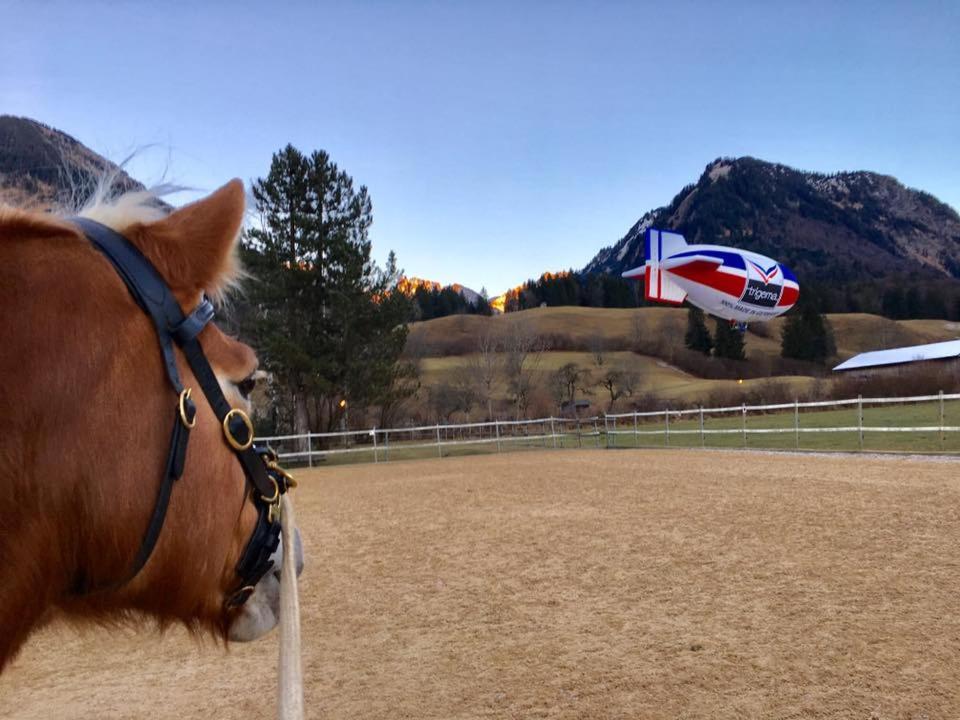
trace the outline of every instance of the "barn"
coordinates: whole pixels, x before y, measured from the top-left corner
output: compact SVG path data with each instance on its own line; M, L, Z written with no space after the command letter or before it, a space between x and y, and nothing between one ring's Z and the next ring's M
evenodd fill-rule
M862 375L893 374L908 368L912 369L927 366L939 370L945 367L955 367L960 369L960 339L948 341L865 352L854 356L834 367L833 371Z

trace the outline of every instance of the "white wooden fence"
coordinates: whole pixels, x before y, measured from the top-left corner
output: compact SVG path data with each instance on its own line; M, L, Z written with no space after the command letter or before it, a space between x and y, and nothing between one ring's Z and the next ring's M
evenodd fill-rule
M605 416L605 432L614 442L608 441L607 447L616 446L616 437L625 435L662 437L665 445L669 446L671 436L699 436L700 446L705 446L706 438L712 435L741 435L745 447L749 435L791 434L795 435L795 446L799 448L801 434L818 433L857 433L859 449L863 450L865 433L937 433L942 447L946 432L960 432L960 426L945 424L945 401L960 400L960 394L945 394L941 392L936 395L878 398L857 398L837 400L756 405L746 405L712 408L702 408L611 414ZM864 408L888 405L909 404L935 403L937 423L927 425L872 425L865 423ZM807 412L812 409L823 411L844 408L856 409L856 425L801 425L801 410ZM792 413L792 423L778 427L748 427L748 417L751 413L764 415ZM706 428L705 419L732 415L741 419L739 427ZM697 427L676 427L676 423L685 419L696 421ZM624 426L624 421L632 422L632 428ZM655 428L649 426L655 422L660 426ZM675 426L671 429L671 417Z
M624 447L654 444L660 446L706 447L708 439L717 436L740 436L744 447L748 446L748 437L793 434L795 447L800 448L802 435L822 433L857 433L857 448L864 449L864 436L871 433L924 433L937 435L941 451L948 433L960 433L960 425L947 423L945 413L946 402L960 400L960 394L941 394L934 395L882 398L868 398L706 408L668 409L649 412L620 413L584 418L547 417L530 420L497 420L489 422L445 424L280 436L260 438L275 446L281 459L309 465L338 456L352 456L351 460L379 462L413 457L436 456L474 452L503 452L519 448ZM865 421L865 409L887 405L900 406L929 404L931 423L903 425L877 425ZM851 424L849 416L834 418L828 411L844 410L856 411Z

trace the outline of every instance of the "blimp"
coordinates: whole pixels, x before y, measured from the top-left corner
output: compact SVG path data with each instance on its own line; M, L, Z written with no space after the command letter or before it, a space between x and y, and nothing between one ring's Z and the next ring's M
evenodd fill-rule
M673 231L648 228L645 237L645 265L621 273L624 278L643 279L647 300L679 306L686 301L717 317L727 320L745 330L747 323L767 321L789 310L799 299L799 284L794 274L782 263L754 252L716 245L689 245L682 234Z

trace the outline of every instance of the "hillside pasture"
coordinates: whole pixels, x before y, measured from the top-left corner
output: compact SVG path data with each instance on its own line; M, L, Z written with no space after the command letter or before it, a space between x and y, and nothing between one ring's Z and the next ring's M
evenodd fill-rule
M607 309L576 307L545 307L493 317L457 315L411 325L407 353L418 361L422 372L420 396L410 405L421 419L434 421L428 402L430 389L466 377L480 337L489 336L502 342L518 331L538 335L546 347L535 372L536 402L529 412L534 415L554 414L558 411L547 386L549 374L568 362L590 372L596 382L609 367L632 371L640 377L639 394L621 400L614 410L640 405L645 408L655 394L657 403L702 404L757 403L809 397L824 390L817 385L816 376L832 377L828 368L804 363L784 362L780 357L780 338L785 318L752 327L745 337L747 362L721 364L685 349L683 342L686 325L686 309L670 308ZM870 349L935 342L960 336L960 324L937 320L894 321L868 314L830 315L840 360ZM511 417L504 378L500 378L493 394L499 416ZM594 412L609 409L602 387L594 386L590 396ZM597 367L592 352L603 347L606 367ZM770 398L768 382L771 376L776 380L776 397ZM486 416L480 407L469 418L476 420Z
M623 718L937 718L960 716L960 567L955 554L960 537L960 464L942 459L803 456L693 450L583 450L301 470L296 499L309 561L301 582L307 718ZM160 637L150 630L74 629L55 621L35 637L0 681L0 716L28 720L163 718L195 720L273 717L276 638L224 650L175 629Z
M601 338L611 350L633 350L639 341L661 340L665 347L683 347L687 313L685 308L651 307L626 309L574 307L544 307L496 316L455 315L410 325L410 346L426 357L467 354L476 350L476 338L487 333L502 340L519 325L524 325L551 343L550 349L589 351L596 338ZM828 314L835 336L839 359L869 350L934 342L960 337L960 323L938 320L893 320L864 313ZM755 327L746 337L747 360L759 360L779 357L781 332L786 319L781 317ZM713 325L710 319L708 325L712 332Z

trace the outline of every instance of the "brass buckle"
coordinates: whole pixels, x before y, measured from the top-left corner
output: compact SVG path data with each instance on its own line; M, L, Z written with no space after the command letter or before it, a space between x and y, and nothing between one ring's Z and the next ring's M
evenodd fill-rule
M188 429L192 429L196 423L196 410L192 419L188 418L186 407L186 401L191 398L192 388L186 388L181 391L178 402L178 409L181 422Z
M268 521L272 524L279 520L281 513L281 507L278 501L277 503L273 503L268 506Z
M266 463L268 468L269 469L277 473L283 477L285 482L286 488L289 489L297 487L298 483L292 475L279 465L279 464L275 459Z
M229 411L224 417L222 425L224 434L228 442L233 449L237 451L244 451L252 446L254 439L254 429L251 421L247 414L241 409L235 408ZM246 427L248 432L248 437L246 443L241 443L232 435L229 425L231 417L235 415L239 416L242 420Z
M267 497L261 494L261 499L265 502L272 505L279 503L279 495L280 495L278 482L272 477L267 477L274 486L274 492L271 497Z
M268 521L272 524L280 517L280 493L279 484L275 478L267 476L274 487L274 492L272 496L268 497L261 494L261 500L268 505Z

